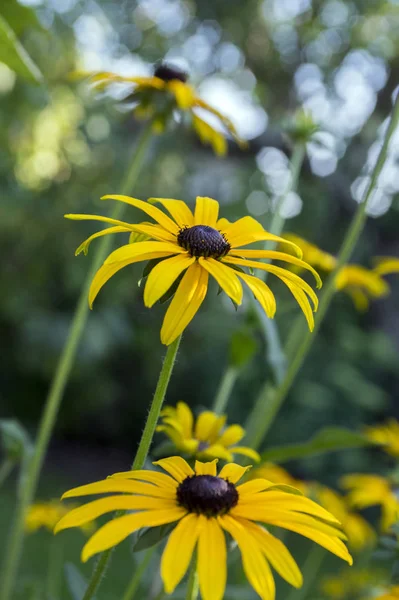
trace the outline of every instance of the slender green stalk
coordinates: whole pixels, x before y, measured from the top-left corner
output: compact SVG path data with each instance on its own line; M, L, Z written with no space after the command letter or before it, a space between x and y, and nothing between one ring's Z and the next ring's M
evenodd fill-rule
M389 143L399 121L399 96L398 94L394 107L389 125L386 132L383 144L362 201L358 207L347 232L337 258L337 265L324 286L315 320L315 327L313 333L307 330L299 346L282 382L276 391L267 408L267 418L259 420L256 435L258 442L253 448L259 448L273 423L276 416L285 400L300 369L312 346L313 342L326 314L336 290L335 283L337 273L348 261L358 241L367 218L366 208L370 197L376 187L387 156Z
M149 564L156 549L156 546L155 546L147 550L141 563L135 570L132 577L128 587L121 600L133 600L138 589L141 581L141 579L147 568Z
M0 467L0 487L2 486L4 482L7 478L16 464L15 460L10 459L6 458L2 463Z
M87 298L91 280L109 252L111 245L111 236L104 236L98 243L92 264L83 286L73 318L67 339L63 348L50 388L42 416L33 453L28 466L25 480L21 492L14 522L5 554L0 591L0 600L10 600L21 555L24 533L24 520L26 511L34 497L41 469L55 423L58 411L63 395L74 361L88 315L89 309ZM151 138L152 126L152 121L146 127L137 145L121 188L121 194L130 193L137 180ZM119 202L111 216L115 219L120 219L125 205Z
M60 539L53 537L49 545L48 555L47 578L47 596L48 600L60 600L60 593L62 578L63 556L63 546L60 542Z
M278 384L283 381L287 367L287 362L276 323L274 320L267 317L257 301L253 300L253 306L256 312L266 344L266 361L270 366L275 380ZM279 196L271 222L267 230L274 235L281 235L285 224L285 219L281 213L281 209L288 194L297 189L298 181L305 156L306 149L304 144L298 143L294 148L291 159L291 176L289 184L286 190ZM276 242L265 242L265 249L272 250L276 247ZM262 271L260 276L266 281L267 277L267 272Z
M215 413L220 415L224 413L230 396L239 374L239 368L232 366L228 366L225 371L222 377L216 397L214 402L213 409Z
M190 570L189 578L187 586L186 600L197 600L199 593L199 582L195 558L193 558Z
M326 552L315 543L310 550L301 569L303 576L303 586L299 589L293 588L291 592L287 595L287 600L305 600L312 590L312 587L316 580L323 562L326 556Z
M181 339L181 334L168 348L162 367L153 399L144 429L135 458L132 465L132 470L141 469L144 465L147 458L154 434L173 368ZM90 600L96 591L107 568L112 554L112 548L103 553L94 569L89 585L82 600Z

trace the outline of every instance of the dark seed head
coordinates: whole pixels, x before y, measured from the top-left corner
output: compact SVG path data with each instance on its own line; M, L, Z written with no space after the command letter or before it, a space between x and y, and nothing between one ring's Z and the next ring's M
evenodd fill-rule
M185 508L190 512L198 514L203 514L208 517L212 517L225 514L237 504L239 498L237 490L233 484L219 477L208 475L194 475L185 479L179 486L177 490L177 498L179 505Z
M226 255L230 249L230 245L227 241L224 235L217 230L209 226L203 225L196 225L192 227L186 227L180 230L177 238L178 244L187 250L191 256L200 257L200 256L207 257L220 258Z
M161 62L156 65L154 71L154 76L166 81L178 80L184 83L188 80L188 74L184 70L177 67L176 66Z

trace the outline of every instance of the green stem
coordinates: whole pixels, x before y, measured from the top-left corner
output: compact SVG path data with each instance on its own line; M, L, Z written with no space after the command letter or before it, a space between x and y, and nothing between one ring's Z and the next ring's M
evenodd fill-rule
M135 570L132 577L128 587L121 600L133 600L138 589L141 581L141 579L149 564L156 549L156 545L146 551L144 558L140 564Z
M343 265L347 263L358 241L367 218L366 208L370 197L376 186L387 156L389 143L399 121L399 94L396 99L390 122L375 166L372 173L368 187L365 192L363 200L358 207L347 232L337 258L337 265L324 286L315 320L314 332L306 331L302 342L299 346L282 382L275 393L268 408L268 417L264 420L259 420L257 434L258 443L254 448L259 448L275 419L277 414L286 398L299 371L312 346L313 342L326 314L336 290L335 282L337 274Z
M225 371L221 380L217 394L214 402L213 409L215 413L220 415L224 413L230 396L239 374L239 370L233 366L228 366Z
M53 537L49 545L48 558L47 585L47 596L48 600L59 600L62 577L63 555L63 546L58 538Z
M313 585L316 580L323 562L326 556L326 552L317 545L313 545L306 558L302 568L303 580L303 586L299 589L293 589L288 595L287 600L305 600L311 591Z
M189 578L187 586L186 600L197 600L199 593L199 582L195 558L193 558L192 563L190 570Z
M135 458L132 465L132 470L141 469L144 465L147 458L154 434L173 368L181 339L181 334L168 348L162 367L153 399L144 429ZM90 600L93 596L97 589L108 565L112 552L112 548L103 553L94 569L89 585L82 600Z
M16 464L14 460L7 458L3 461L3 462L0 467L0 487L1 487Z
M87 298L92 278L109 252L111 245L111 236L104 236L98 243L92 264L83 286L64 347L61 354L54 376L52 380L42 416L32 457L28 466L26 476L20 497L3 564L2 579L2 584L0 588L0 600L10 600L21 555L24 533L24 522L26 510L33 501L41 469L55 423L58 411L63 395L77 352L89 311ZM128 168L121 190L122 194L130 193L136 182L150 141L152 129L151 121L143 132ZM115 219L120 219L124 207L123 203L118 203L111 216Z

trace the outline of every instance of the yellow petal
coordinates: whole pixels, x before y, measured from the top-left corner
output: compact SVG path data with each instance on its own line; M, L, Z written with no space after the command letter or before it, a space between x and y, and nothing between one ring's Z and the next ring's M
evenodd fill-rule
M268 490L245 499L246 503L250 502L259 503L259 505L254 507L254 511L262 512L264 510L261 504L263 501L268 508L276 507L280 510L300 511L309 515L316 516L328 522L340 525L340 523L336 517L317 503L303 496L280 491Z
M167 500L163 498L154 498L143 496L121 495L119 496L112 496L96 500L74 509L67 513L57 524L54 530L55 533L68 528L80 526L92 521L105 514L117 510L145 510L175 508L176 503L173 499Z
M192 438L193 424L194 420L192 412L187 404L183 402L178 402L176 408L177 413L179 421L182 427L183 435L187 438Z
M163 227L168 231L173 234L177 235L179 229L176 223L171 219L163 212L154 206L144 201L127 196L123 195L106 195L101 198L102 200L111 199L119 201L130 205L138 208L150 216Z
M248 143L240 138L237 133L236 129L232 121L227 117L219 111L200 98L196 97L195 102L195 106L199 107L205 110L218 117L223 125L231 134L235 140L243 150L248 148Z
M273 577L269 566L255 538L249 534L244 525L231 517L227 515L223 517L219 517L219 521L224 529L235 539L241 552L244 571L249 582L260 597L264 600L274 600L275 596L275 586Z
M394 273L399 273L399 257L376 257L374 260L375 265L374 271L379 275L386 275Z
M158 264L153 268L148 276L144 291L144 304L148 307L152 307L169 289L182 272L195 262L195 257L191 257L187 254L181 254L168 259Z
M73 220L91 220L103 222L125 228L129 231L144 234L161 241L165 241L176 242L176 235L174 235L159 225L145 222L138 224L133 224L100 215L82 214L68 214L63 217Z
M244 483L238 486L237 488L240 498L249 495L255 494L259 492L263 491L273 485L273 483L262 478L263 479L254 479Z
M215 518L207 518L201 514L201 527L199 536L198 547L197 568L198 572L200 589L203 600L222 600L225 590L227 574L227 557L225 537L221 527Z
M220 430L224 423L225 417L220 418L217 414L211 411L203 411L198 417L196 422L195 429L195 438L202 442L209 442L212 437L216 435L217 436Z
M161 575L166 593L171 594L184 576L189 566L198 537L200 529L200 520L196 514L189 514L180 521L170 535L162 556L161 565Z
M262 280L256 277L247 274L241 273L237 271L236 275L245 282L256 298L261 305L266 314L269 318L273 318L275 314L276 310L276 301L273 293L267 284Z
M158 472L154 471L144 470L132 470L125 472L120 472L112 475L110 478L115 479L136 479L148 482L158 486L166 488L170 490L176 490L177 485L175 481L169 476L163 473Z
M97 530L83 548L81 557L82 562L86 562L91 556L115 546L125 539L135 531L144 527L151 527L161 525L175 521L185 516L186 511L177 507L172 509L147 511L122 516L111 521Z
M105 261L104 264L108 265L129 260L136 258L149 253L159 253L159 256L164 256L174 254L186 254L186 250L171 242L155 241L144 241L131 244L124 245L111 253ZM147 260L143 259L139 258L139 260Z
M234 270L221 262L211 258L199 257L199 264L211 274L216 280L220 286L231 299L239 306L242 302L243 290L240 282Z
M259 453L252 449L252 448L240 446L233 446L229 448L232 453L235 454L239 454L245 456L249 458L255 462L259 462L261 459Z
M219 207L219 203L215 200L211 198L207 197L202 197L198 196L196 199L196 203L194 215L194 221L195 225L204 225L216 228L216 224L218 219Z
M126 227L117 226L115 227L111 227L98 232L92 235L88 238L76 249L75 254L77 256L82 252L87 255L90 243L95 239L103 236L121 232L130 232L131 230Z
M245 430L241 426L236 424L237 425L232 425L226 428L222 435L218 438L217 443L221 444L224 446L228 447L233 445L240 441L245 435Z
M219 156L225 156L227 152L227 142L223 134L215 129L197 115L193 113L193 125L194 129L197 133L202 143L206 144L210 143L215 153Z
M159 466L166 471L175 479L180 483L185 479L190 476L194 475L194 471L182 457L176 456L159 460L153 463L154 464Z
M251 469L251 466L244 467L234 463L232 463L224 466L218 476L225 479L234 484L238 482L249 469Z
M302 257L302 251L297 245L282 238L266 231L259 222L252 218L253 217L246 216L233 223L231 223L220 229L222 233L224 233L232 249L259 241L268 241L283 242L292 246L298 256Z
M208 272L196 262L188 268L169 306L164 319L161 331L161 340L163 344L169 345L181 334L194 317L202 303L206 295L208 284Z
M173 93L176 99L177 104L182 110L186 110L190 109L193 105L195 100L195 94L193 88L189 84L182 82L178 80L173 80L166 83L167 89Z
M231 462L233 459L233 454L223 446L219 444L215 443L216 444L212 444L198 454L205 459L216 458L221 459L227 462Z
M314 319L313 312L308 299L304 291L295 285L287 279L281 278L289 289L299 305L303 312L305 317L308 324L309 330L312 332L314 329Z
M192 227L194 224L194 217L192 212L188 206L184 201L172 199L158 198L151 198L147 199L149 203L160 203L169 213L176 222L180 228L188 227Z
M205 462L195 461L195 474L198 475L207 475L216 476L217 474L217 470L216 466L217 466L218 459L217 458L210 462Z
M77 487L66 492L62 497L63 499L98 494L115 492L137 494L169 499L175 497L176 485L162 488L138 481L132 481L125 479L114 478L110 477L108 479ZM172 482L172 478L168 478Z

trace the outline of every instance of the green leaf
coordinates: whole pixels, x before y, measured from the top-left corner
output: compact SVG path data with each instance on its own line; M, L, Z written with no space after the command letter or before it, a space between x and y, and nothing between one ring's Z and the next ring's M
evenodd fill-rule
M258 345L251 331L247 329L243 329L235 332L232 337L231 340L229 352L229 364L238 368L243 368L253 357L258 347Z
M18 421L10 419L0 420L0 435L5 454L12 460L18 461L22 461L26 456L30 456L33 448L30 438L22 426Z
M80 600L83 598L87 588L87 583L85 578L80 572L78 568L72 563L69 562L65 564L64 568L67 585L72 600ZM96 600L94 596L93 596L92 600Z
M0 61L4 63L13 70L20 76L31 82L38 84L43 81L43 77L40 71L18 39L15 33L6 20L0 14Z
M321 430L307 442L274 447L267 450L261 455L262 461L267 461L280 462L322 454L328 452L361 447L371 444L365 436L360 433L349 430L345 428L332 427L328 427Z
M133 547L133 552L139 552L143 550L148 549L159 543L163 539L170 534L170 533L174 528L176 524L174 523L168 523L168 524L156 527L152 527L145 529L143 533L139 535L138 539Z
M19 38L26 30L33 28L45 31L38 19L35 11L27 6L22 5L16 0L6 0L1 7L1 14Z

